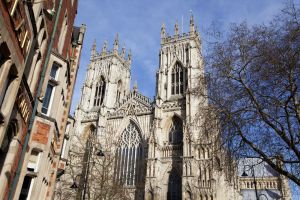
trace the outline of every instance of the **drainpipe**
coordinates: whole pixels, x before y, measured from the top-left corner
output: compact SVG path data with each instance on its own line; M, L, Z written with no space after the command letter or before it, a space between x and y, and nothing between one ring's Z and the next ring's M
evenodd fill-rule
M27 147L29 142L30 136L36 114L37 108L39 103L38 98L40 96L43 84L45 77L46 70L48 65L53 45L54 38L55 36L58 23L58 21L60 14L63 0L59 0L59 3L57 12L55 18L54 26L52 32L48 49L46 56L46 58L43 66L40 80L38 86L37 92L34 98L34 105L29 123L28 128L23 146L22 147L22 151L19 160L16 173L9 191L8 198L10 200L12 200L14 196L18 181L19 181L20 176L24 159L26 152Z

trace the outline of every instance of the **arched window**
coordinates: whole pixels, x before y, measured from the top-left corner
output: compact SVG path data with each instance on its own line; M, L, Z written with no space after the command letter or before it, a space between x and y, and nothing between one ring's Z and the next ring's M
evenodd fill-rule
M3 71L1 71L0 78L0 110L3 116L4 115L5 116L8 112L11 107L13 106L13 102L11 100L12 95L18 86L17 83L18 71L16 67L12 62L11 60L7 60L3 65Z
M168 186L167 199L168 200L181 200L182 198L182 179L180 175L173 169L172 169L169 176Z
M169 143L172 144L176 145L177 144L181 144L182 142L183 137L182 122L178 117L173 117L171 127L170 125L169 134Z
M173 66L171 74L171 94L174 95L183 94L185 92L187 80L186 82L186 74L187 74L183 67L177 61L176 64Z
M142 143L141 145L142 140L140 132L139 133L138 128L134 123L130 122L129 124L121 134L119 147L116 149L115 166L115 183L120 184L131 186L139 185L142 181L143 165L143 156Z
M122 85L122 81L120 80L119 79L117 86L116 102L117 103L121 102L120 101L120 98Z
M102 76L99 83L97 83L96 88L94 102L94 106L98 106L102 105L105 94L105 89L106 85L105 81L103 77Z

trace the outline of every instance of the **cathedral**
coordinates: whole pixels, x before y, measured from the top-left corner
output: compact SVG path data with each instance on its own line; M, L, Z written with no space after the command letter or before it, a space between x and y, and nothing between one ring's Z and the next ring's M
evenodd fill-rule
M204 64L201 49L201 41L199 33L195 28L193 16L190 17L189 33L179 33L178 23L175 27L174 35L170 36L163 25L161 29L161 45L159 53L159 64L156 74L156 93L154 101L140 93L136 84L130 90L131 72L131 51L126 56L125 48L119 49L119 38L117 34L113 46L113 50L109 50L105 42L101 52L97 52L95 42L92 47L90 62L87 70L80 101L75 113L74 133L83 141L89 138L89 134L94 134L99 142L98 148L105 157L108 153L114 157L113 168L113 177L112 181L116 184L121 184L123 188L128 189L130 199L165 200L197 199L208 200L240 199L237 183L234 176L227 174L221 153L216 153L217 145L217 126L209 130L204 131L201 126L206 121L199 115L199 111L208 105L208 100L194 93L200 83L199 77L204 75Z

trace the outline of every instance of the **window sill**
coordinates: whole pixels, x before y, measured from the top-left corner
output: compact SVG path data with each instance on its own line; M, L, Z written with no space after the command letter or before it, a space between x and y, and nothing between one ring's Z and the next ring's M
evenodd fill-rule
M52 77L50 77L49 82L55 86L59 85L60 83L60 82Z

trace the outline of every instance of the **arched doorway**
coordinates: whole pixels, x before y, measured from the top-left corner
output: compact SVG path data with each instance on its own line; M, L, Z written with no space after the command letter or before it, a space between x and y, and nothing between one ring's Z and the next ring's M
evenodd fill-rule
M167 200L181 200L182 198L182 179L180 175L174 169L172 170L171 171L169 177L168 185Z

